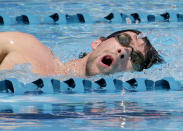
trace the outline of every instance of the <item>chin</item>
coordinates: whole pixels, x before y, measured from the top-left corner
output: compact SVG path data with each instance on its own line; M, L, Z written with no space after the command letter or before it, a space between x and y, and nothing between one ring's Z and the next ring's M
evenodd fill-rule
M92 65L94 66L90 65L87 65L86 68L86 76L91 76L103 74L103 75L107 75L115 73L113 70L112 72L110 67L108 67L106 68L105 66L105 68L101 66L102 65L94 65L96 66ZM96 68L93 68L94 67Z

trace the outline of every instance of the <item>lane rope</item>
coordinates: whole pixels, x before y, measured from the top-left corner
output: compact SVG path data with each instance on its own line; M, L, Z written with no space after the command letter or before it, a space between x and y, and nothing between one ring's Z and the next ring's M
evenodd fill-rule
M183 22L183 13L175 12L167 12L160 14L137 13L127 14L119 12L112 12L100 19L97 19L97 20L93 18L87 13L78 13L73 15L58 13L54 13L47 16L40 16L32 14L23 14L18 16L10 17L8 15L4 14L0 14L0 25L17 25L15 24L22 25L27 25L32 24L36 25L43 24L63 24L82 23L80 24L89 23L102 23L100 22L113 23L132 24L144 23L161 22Z
M172 90L182 90L183 85L180 81L176 81L173 77L168 77L155 81L143 78L133 78L129 80L125 81L119 80L120 79L102 78L98 80L94 81L78 78L71 78L67 80L63 81L57 80L58 79L46 78L40 78L32 82L25 84L21 82L14 78L7 79L0 81L0 92L3 93L26 94L24 93L58 93L62 92L69 93L75 92L79 93L92 92L106 92L127 91L134 92L138 91L142 92L144 91L163 90L167 90L165 91Z

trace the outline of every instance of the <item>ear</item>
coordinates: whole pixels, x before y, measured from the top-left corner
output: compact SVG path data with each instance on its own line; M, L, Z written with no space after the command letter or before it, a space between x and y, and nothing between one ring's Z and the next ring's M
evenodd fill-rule
M94 51L96 49L99 44L100 46L101 41L102 42L101 38L100 38L95 41L91 43L91 47Z

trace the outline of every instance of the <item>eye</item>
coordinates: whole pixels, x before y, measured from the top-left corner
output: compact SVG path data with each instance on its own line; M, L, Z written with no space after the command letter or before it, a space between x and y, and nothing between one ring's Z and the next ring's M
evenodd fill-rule
M119 35L118 38L119 43L125 46L129 46L130 42L130 38L128 36L124 35Z

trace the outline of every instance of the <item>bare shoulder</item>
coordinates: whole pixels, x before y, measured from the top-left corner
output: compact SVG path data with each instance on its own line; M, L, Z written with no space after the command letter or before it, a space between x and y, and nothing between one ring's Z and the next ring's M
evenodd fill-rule
M10 37L20 37L18 38L23 37L25 37L36 38L32 35L27 33L21 32L0 32L0 38L1 36Z
M5 44L9 43L13 45L13 44L16 45L25 45L26 43L26 46L31 45L38 44L36 45L41 45L41 43L34 35L26 33L20 32L0 32L0 41L1 45L3 43L7 43Z
M0 32L0 50L7 50L11 52L12 51L24 52L25 53L29 51L36 51L36 52L40 50L45 50L45 51L47 50L46 46L45 46L34 36L33 35L21 32Z

